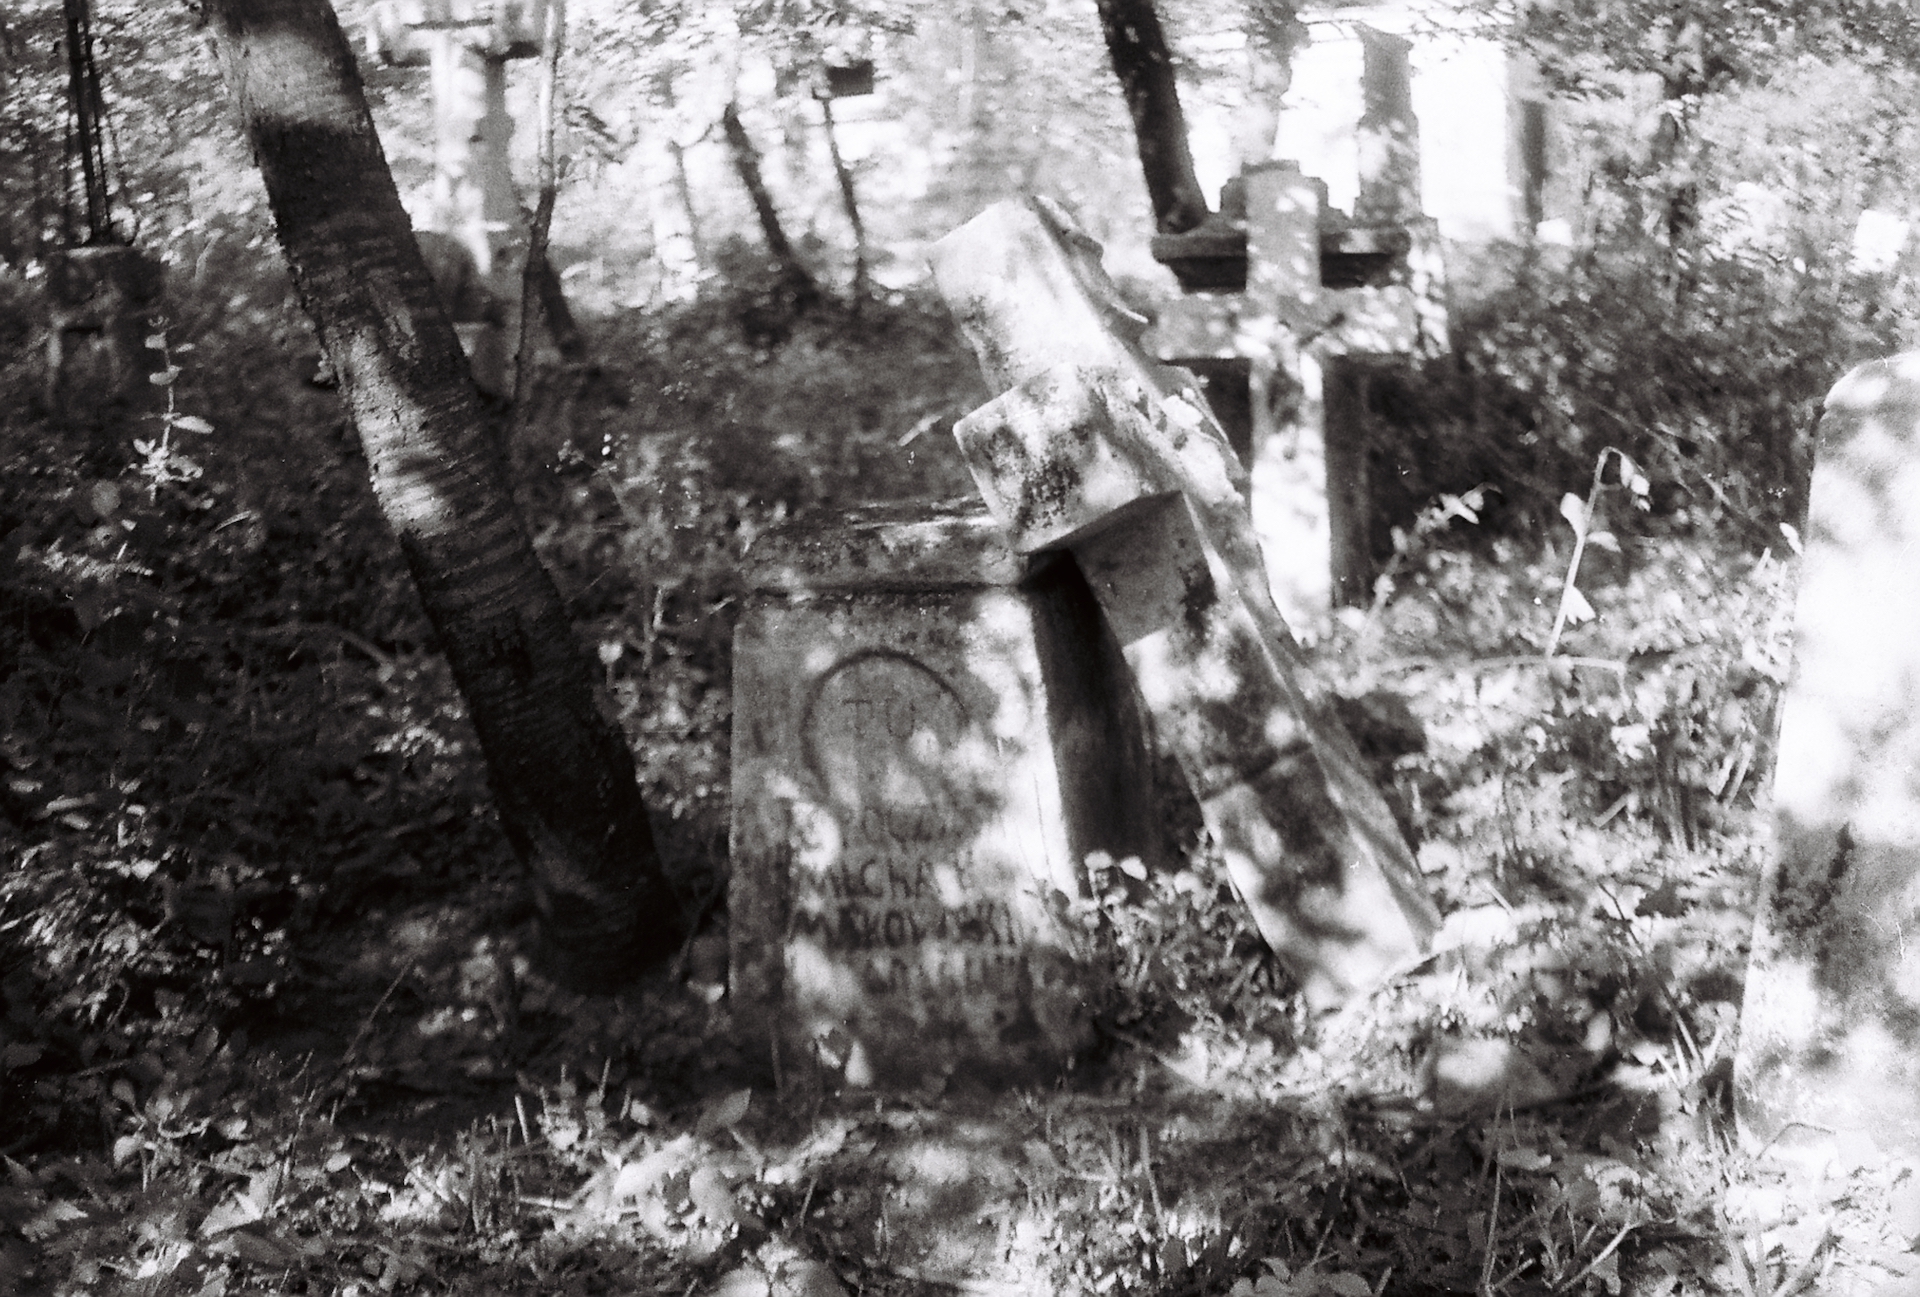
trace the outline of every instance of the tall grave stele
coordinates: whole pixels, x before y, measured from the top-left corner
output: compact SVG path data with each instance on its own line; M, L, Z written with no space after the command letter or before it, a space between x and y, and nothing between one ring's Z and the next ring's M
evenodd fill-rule
M1821 417L1795 620L1794 674L1784 700L1774 795L1774 854L1762 895L1743 1010L1737 1074L1738 1115L1751 1142L1813 1174L1895 1160L1920 1163L1920 352L1859 367L1833 388ZM1910 1178L1891 1191L1895 1225L1905 1238L1920 1234L1920 1179ZM1901 1278L1886 1270L1860 1276L1852 1292L1920 1293L1920 1265Z
M68 172L77 172L84 204L85 236L71 226L74 213L69 210L69 245L47 257L50 305L46 402L57 420L90 434L89 456L99 466L119 467L133 438L151 430L137 428L137 416L150 413L155 403L150 377L161 367L160 353L143 345L159 313L164 279L161 265L128 243L112 219L107 114L91 39L91 8L86 0L64 0L65 44L69 67L67 98L69 113ZM126 436L128 416L134 416L136 431Z
M1155 859L1159 825L1146 741L1120 656L1072 564L1019 556L977 502L883 507L767 532L752 547L749 576L755 590L735 630L729 990L735 1015L787 1076L912 1089L954 1077L991 1084L1045 1083L1090 1044L1090 1000L1056 919L1060 899L1082 895L1088 854Z

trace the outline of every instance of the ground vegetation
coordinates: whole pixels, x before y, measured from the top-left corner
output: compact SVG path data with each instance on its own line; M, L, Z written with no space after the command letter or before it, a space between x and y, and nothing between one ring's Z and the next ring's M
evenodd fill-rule
M900 84L884 119L837 107L876 258L866 301L853 309L850 236L814 99L749 75L705 86L702 41L649 6L578 7L582 70L562 99L573 159L554 214L553 260L578 310L587 358L539 357L512 423L515 495L574 632L630 743L682 942L664 968L604 996L568 991L533 962L535 901L490 792L480 733L369 482L369 462L274 248L265 195L188 8L101 4L99 29L137 236L167 267L166 315L150 329L166 411L125 429L126 466L105 470L45 406L45 246L61 237L59 188L59 100L41 76L51 4L9 14L0 335L0 1289L28 1294L943 1293L940 1256L973 1256L1022 1291L1286 1295L1802 1293L1907 1250L1879 1209L1874 1170L1795 1180L1730 1130L1728 1085L1781 682L1808 432L1824 388L1853 362L1912 344L1914 261L1858 254L1859 214L1893 207L1909 176L1912 76L1817 50L1700 100L1699 219L1676 241L1610 99L1591 108L1591 220L1574 243L1455 251L1455 351L1380 398L1376 453L1400 466L1375 599L1316 628L1313 657L1398 806L1447 921L1440 952L1346 1015L1308 1020L1201 842L1165 874L1098 857L1069 920L1103 986L1099 1051L1057 1088L1003 1095L951 1082L896 1096L785 1092L739 1048L724 992L729 646L745 552L769 525L861 502L967 494L951 423L987 397L951 324L903 265L989 195L1042 186L1142 245L1154 221L1093 6L1031 4L965 17L892 9L866 24L875 55L972 72ZM737 100L820 300L770 331L756 314L786 291L723 149L721 113ZM369 95L402 193L425 183L424 84L407 70L368 68ZM621 79L615 51L678 57L686 80ZM781 25L769 6L710 36L729 50ZM676 280L664 250L697 232L701 256ZM1039 94L1004 68L1059 67Z

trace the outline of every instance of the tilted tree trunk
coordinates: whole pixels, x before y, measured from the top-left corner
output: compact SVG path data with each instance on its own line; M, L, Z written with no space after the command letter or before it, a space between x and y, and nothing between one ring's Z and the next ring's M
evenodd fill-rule
M587 356L587 343L566 297L564 286L547 253L543 250L538 259L531 262L530 280L550 337L564 361L579 362Z
M374 494L397 538L479 734L503 827L530 873L549 964L560 978L577 989L609 988L635 967L674 950L680 914L663 877L624 734L597 700L594 678L551 579L540 565L513 501L500 448L489 432L455 334L438 300L378 140L351 51L328 0L210 0L206 6L230 89L265 182L277 230L304 307L315 322L368 460Z
M736 172L749 194L770 252L775 260L785 301L783 305L793 314L799 314L818 304L821 294L816 282L800 261L786 233L763 177L759 156L739 117L737 103L730 102L722 114L722 127Z
M1162 234L1182 233L1204 224L1211 212L1195 171L1168 44L1151 0L1096 0L1105 40L1134 125L1139 155L1154 212L1156 231Z

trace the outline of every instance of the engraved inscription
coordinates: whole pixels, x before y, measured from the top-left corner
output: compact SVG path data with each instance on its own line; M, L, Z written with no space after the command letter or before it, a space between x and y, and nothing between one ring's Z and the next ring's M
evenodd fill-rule
M955 686L926 662L895 649L869 648L841 659L814 683L803 719L804 757L824 814L809 817L797 844L788 938L826 956L867 996L900 997L918 1006L921 1020L958 1015L953 993L1007 992L1014 995L1035 984L1025 931L1013 902L1018 883L1004 862L982 859L977 847L984 827L1000 813L998 797L987 794L998 774Z

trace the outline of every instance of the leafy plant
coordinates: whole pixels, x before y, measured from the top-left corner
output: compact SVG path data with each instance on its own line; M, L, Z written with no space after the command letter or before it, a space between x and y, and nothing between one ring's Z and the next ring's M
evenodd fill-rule
M166 407L157 416L162 424L158 440L135 438L132 444L140 459L135 468L147 482L151 492L163 486L190 482L201 476L201 466L174 447L172 437L176 431L209 436L215 429L204 418L178 411L174 387L183 370L174 361L174 352L192 351L192 344L170 347L163 320L154 320L155 332L144 338L144 347L161 352L162 368L148 379L166 392Z
M1636 508L1648 508L1649 483L1629 459L1615 448L1607 447L1602 450L1596 462L1592 484L1585 501L1572 492L1561 497L1560 512L1575 532L1575 542L1553 627L1549 634L1544 656L1549 659L1553 657L1563 629L1570 619L1576 624L1592 619L1593 608L1576 586L1581 559L1588 544L1619 553L1619 543L1613 533L1593 528L1604 480L1605 466L1610 455L1617 459L1620 485L1628 488Z

